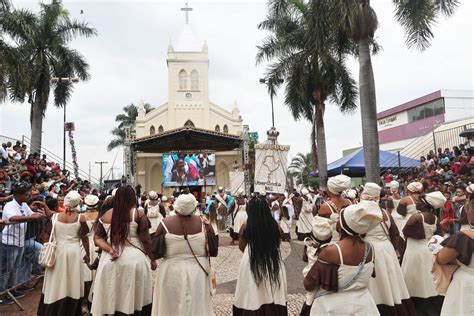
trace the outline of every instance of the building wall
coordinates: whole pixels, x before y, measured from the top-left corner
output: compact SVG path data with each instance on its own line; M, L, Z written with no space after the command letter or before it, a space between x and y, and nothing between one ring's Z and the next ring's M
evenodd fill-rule
M465 98L445 97L446 119L447 122L466 118L474 116L474 98Z

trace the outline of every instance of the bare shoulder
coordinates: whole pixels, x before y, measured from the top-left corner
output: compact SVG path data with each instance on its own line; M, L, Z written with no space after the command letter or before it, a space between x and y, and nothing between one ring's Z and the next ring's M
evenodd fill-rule
M318 215L324 217L329 217L329 216L331 213L330 209L326 202L324 202L321 206L318 212Z
M323 248L317 259L320 259L328 263L340 264L339 255L337 248L335 245L330 245Z

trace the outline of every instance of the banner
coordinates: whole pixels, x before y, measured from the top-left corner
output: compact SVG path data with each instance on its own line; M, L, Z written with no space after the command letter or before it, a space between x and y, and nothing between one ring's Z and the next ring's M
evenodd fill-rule
M287 157L290 147L291 146L266 143L256 144L255 149L256 153L254 190L257 192L264 190L268 192L283 194L286 188L287 162Z
M235 196L237 191L241 188L245 190L245 179L244 172L242 171L231 171L230 173L229 171L230 184L230 188L231 194Z

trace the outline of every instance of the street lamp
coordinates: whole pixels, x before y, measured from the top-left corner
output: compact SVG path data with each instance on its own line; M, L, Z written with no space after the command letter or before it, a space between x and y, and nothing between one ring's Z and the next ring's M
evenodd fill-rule
M278 85L282 84L284 81L283 79L271 77L272 78L263 78L259 79L260 84L266 84L268 88L270 96L271 101L272 117L272 127L274 127L275 126L274 121L274 112L273 97L275 93L274 87L276 83L276 85Z
M66 125L65 127L66 119L66 104L64 104L63 109L63 160L63 168L65 171L66 167ZM79 83L79 78L75 77L53 77L52 79L51 77L51 82L55 84L63 82L75 83Z

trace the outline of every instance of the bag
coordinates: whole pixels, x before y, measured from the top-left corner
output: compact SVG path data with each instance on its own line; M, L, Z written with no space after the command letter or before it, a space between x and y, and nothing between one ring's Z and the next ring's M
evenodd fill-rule
M436 260L436 256L433 256L433 266L431 271L436 290L437 290L440 295L445 295L450 284L452 280L454 274L459 267L459 266L454 264L440 265Z
M50 268L54 267L57 257L56 253L57 249L57 242L53 238L55 230L55 224L57 220L58 214L59 213L57 213L53 215L52 220L52 229L50 234L49 241L44 244L40 252L38 259L38 263L43 267Z

